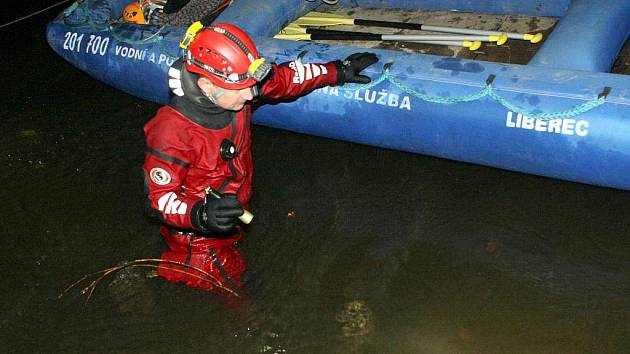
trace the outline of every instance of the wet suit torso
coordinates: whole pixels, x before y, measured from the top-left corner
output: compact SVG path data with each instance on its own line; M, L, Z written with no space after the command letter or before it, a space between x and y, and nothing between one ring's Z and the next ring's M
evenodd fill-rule
M224 193L234 193L246 210L252 193L253 161L251 151L251 128L252 104L248 103L239 112L227 111L215 105L200 92L194 76L179 65L182 75L183 96L175 96L169 105L159 109L155 117L144 126L147 150L144 166L147 213L163 222L161 232L170 248L162 254L162 259L186 263L202 269L223 281L240 285L240 278L245 266L238 250L232 246L244 235L240 227L232 235L214 235L202 234L191 215L195 215L196 209L203 207L206 186ZM293 62L280 65L273 65L273 72L260 86L261 95L255 103L262 103L266 100L279 100L299 97L315 89L337 83L337 72L334 63L310 64ZM212 283L171 269L160 269L159 274L174 282L184 281L190 286L208 289L213 288ZM237 152L235 158L224 160L220 155L220 145L226 140L234 144ZM179 268L170 264L168 268Z

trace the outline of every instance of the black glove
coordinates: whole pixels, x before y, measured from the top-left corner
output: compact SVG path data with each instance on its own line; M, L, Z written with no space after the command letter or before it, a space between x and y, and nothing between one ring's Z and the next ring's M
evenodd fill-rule
M201 202L195 205L191 213L191 219L193 227L207 233L227 233L234 230L238 223L238 217L242 215L244 211L240 203L234 194L225 194L222 198L216 199L209 196L205 203Z
M378 59L374 53L362 52L364 53L355 53L349 56L343 61L336 61L335 64L337 68L337 84L342 85L346 83L358 83L365 84L371 81L369 77L364 75L358 75L362 70L378 61Z

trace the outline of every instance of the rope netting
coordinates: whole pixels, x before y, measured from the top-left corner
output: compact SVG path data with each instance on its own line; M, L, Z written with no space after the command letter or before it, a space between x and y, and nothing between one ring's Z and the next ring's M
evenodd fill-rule
M512 112L519 113L529 117L541 120L550 120L570 118L583 114L605 103L610 88L606 87L603 92L596 97L584 103L577 105L566 110L554 112L540 112L540 110L530 110L509 101L498 94L496 89L492 85L493 76L487 80L485 87L477 92L471 94L458 96L440 96L424 94L405 84L396 77L389 73L391 65L386 64L381 75L367 84L349 84L339 88L342 91L354 91L364 89L369 89L377 85L386 80L403 92L421 100L433 103L447 105L480 100L487 97L497 102Z

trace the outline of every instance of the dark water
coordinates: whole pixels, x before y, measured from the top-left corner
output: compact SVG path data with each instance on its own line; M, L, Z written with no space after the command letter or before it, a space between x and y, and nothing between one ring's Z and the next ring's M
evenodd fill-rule
M0 352L17 353L448 353L628 353L630 346L630 192L563 182L438 159L290 133L256 126L253 133L256 164L254 210L256 217L242 248L253 272L249 290L252 306L238 309L227 309L220 298L144 276L145 269L133 269L102 279L88 303L78 287L59 299L62 289L85 274L114 266L122 261L159 256L163 246L156 227L142 216L143 125L159 106L123 94L87 76L55 56L44 40L45 15L0 31L3 78L0 148L0 198L1 268Z

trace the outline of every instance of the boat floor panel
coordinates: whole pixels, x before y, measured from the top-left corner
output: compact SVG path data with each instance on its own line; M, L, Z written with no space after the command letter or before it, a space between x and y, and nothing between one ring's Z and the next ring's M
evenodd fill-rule
M430 25L499 31L522 33L531 33L542 32L545 39L557 22L557 18L537 17L514 15L502 15L448 11L413 10L407 9L357 8L340 8L323 5L318 7L317 11L332 13L356 18L415 23ZM526 64L533 56L544 41L536 44L525 41L512 39L502 46L490 43L485 43L477 50L473 51L457 46L448 46L392 41L318 41L325 43L342 43L346 45L368 48L383 48L427 54L446 56L453 56L470 59L516 64ZM335 30L370 32L385 34L445 34L426 31L418 31L361 26L340 25L334 26Z

